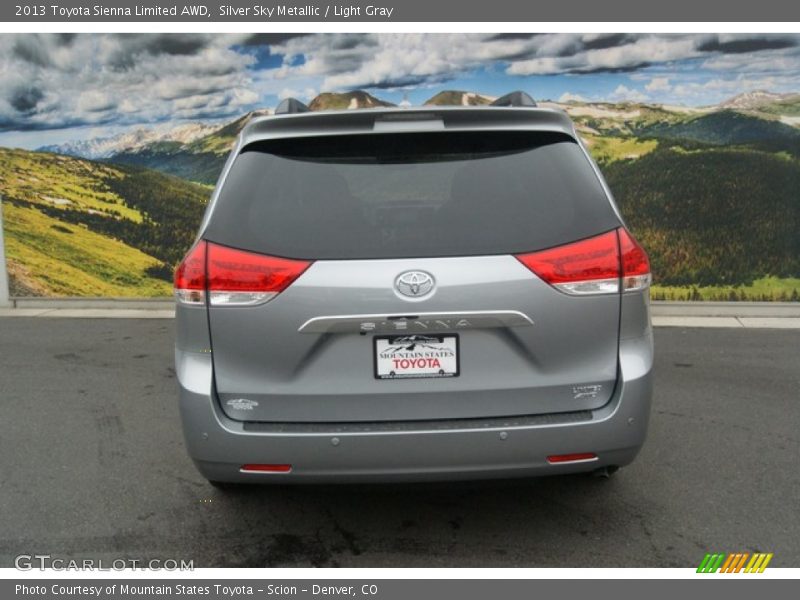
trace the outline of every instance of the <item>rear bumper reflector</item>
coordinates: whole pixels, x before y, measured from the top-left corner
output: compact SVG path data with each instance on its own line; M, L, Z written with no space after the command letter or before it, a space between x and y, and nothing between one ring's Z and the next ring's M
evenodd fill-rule
M553 464L573 463L580 462L588 462L598 460L597 454L591 453L572 453L574 454L552 455L547 457L548 463Z
M246 464L241 466L240 472L245 473L290 473L293 467L289 464Z

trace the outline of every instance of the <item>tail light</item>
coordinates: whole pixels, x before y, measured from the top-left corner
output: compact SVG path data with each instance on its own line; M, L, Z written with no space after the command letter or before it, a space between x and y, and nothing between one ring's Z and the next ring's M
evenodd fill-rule
M310 266L310 262L280 258L243 251L208 243L207 270L207 279L210 305L247 305L260 304L269 300L284 290Z
M190 305L204 305L206 289L206 242L201 241L190 250L176 270L174 277L174 293L179 303Z
M613 231L573 243L532 253L517 255L517 259L543 280L563 292L573 295L607 294L619 292L621 280L623 292L645 289L650 284L650 268L646 253L623 227Z
M622 291L634 291L647 288L651 282L651 276L649 260L644 250L626 229L620 227L619 231L622 277Z
M207 293L209 306L244 306L261 304L271 299L284 290L310 266L311 262L274 257L235 249L202 241L192 249L176 271L175 282L175 294L178 301L187 304L203 304Z

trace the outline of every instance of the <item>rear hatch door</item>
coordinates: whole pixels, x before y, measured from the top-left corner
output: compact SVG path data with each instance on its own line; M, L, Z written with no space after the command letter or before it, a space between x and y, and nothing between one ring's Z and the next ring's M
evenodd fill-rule
M423 134L378 134L267 141L246 147L233 164L203 237L210 243L240 249L253 254L304 260L311 265L289 286L266 303L250 306L212 305L209 310L216 388L223 410L234 419L275 422L366 422L495 417L589 410L607 403L616 383L620 297L618 292L572 296L545 282L515 257L519 254L557 247L614 230L620 224L592 167L575 141L561 134L517 132L476 133L438 132Z

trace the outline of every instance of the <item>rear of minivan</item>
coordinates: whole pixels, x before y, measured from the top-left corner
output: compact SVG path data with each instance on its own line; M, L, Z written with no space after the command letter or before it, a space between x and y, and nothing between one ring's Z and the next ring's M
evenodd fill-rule
M176 273L177 321L176 361L184 432L189 453L206 479L222 482L279 482L446 479L523 476L620 467L632 461L645 438L651 395L652 339L648 308L649 266L645 253L625 228L603 180L562 112L543 109L486 107L364 111L276 116L255 121L244 130L219 181L196 242Z

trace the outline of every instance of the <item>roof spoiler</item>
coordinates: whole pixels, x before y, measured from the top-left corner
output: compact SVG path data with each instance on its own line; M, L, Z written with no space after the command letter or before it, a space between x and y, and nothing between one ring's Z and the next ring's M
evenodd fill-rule
M311 109L304 103L294 98L290 97L281 101L275 110L275 114L293 114L311 112Z
M525 92L521 91L514 91L499 98L492 102L490 106L505 107L536 107L537 105L531 96Z

